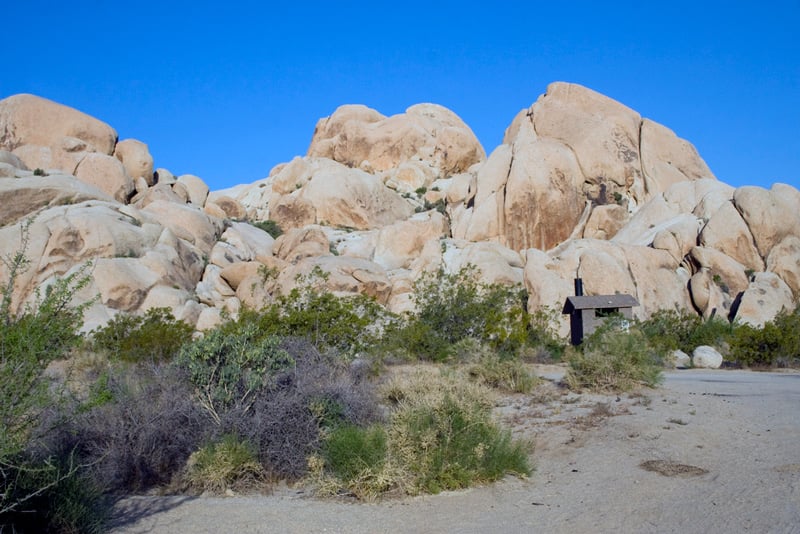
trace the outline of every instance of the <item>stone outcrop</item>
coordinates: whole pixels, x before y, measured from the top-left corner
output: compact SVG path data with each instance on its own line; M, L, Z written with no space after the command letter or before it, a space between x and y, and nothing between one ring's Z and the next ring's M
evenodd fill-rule
M766 322L772 319L780 312L793 310L795 306L791 290L785 282L775 273L765 272L755 274L746 290L741 294L740 301L735 311L735 318L740 322L758 327L762 326Z
M616 204L630 214L674 184L714 177L692 146L667 129L642 119L636 112L609 98L575 84L553 83L534 105L519 113L507 130L502 146L496 149L468 187L448 196L452 208L454 236L472 240L495 239L514 249L536 248L547 250L572 237L584 217L587 200L590 208ZM596 226L602 215L598 216L586 236L606 238L620 228L627 218L620 209L612 210L615 222L602 234L597 233Z
M461 119L448 109L434 104L418 104L407 109L405 113L386 118L376 111L361 105L340 106L330 117L319 119L307 155L311 157L327 158L352 168L362 168L368 171L386 171L399 168L406 163L405 173L413 176L417 171L423 175L441 176L445 177L465 171L485 158L484 150L471 130ZM414 185L426 185L425 180L421 182L406 178Z
M125 203L134 191L134 182L126 172L124 167L118 159L108 155L92 153L85 156L78 164L74 172L76 179L101 190L119 202Z
M388 225L407 218L414 212L414 207L396 192L386 187L380 178L358 169L353 169L329 159L307 158L297 158L275 175L272 181L272 195L270 201L270 216L284 228L297 228L312 224L320 224L357 229L372 229Z
M30 169L59 169L69 174L73 174L78 164L89 153L98 153L104 155L112 155L117 138L116 131L108 125L79 111L34 95L20 94L0 100L0 149L13 152Z
M800 285L800 192L788 185L733 188L716 180L690 143L612 99L573 84L555 83L530 107L513 118L500 145L487 157L471 130L452 112L430 103L411 107L403 114L387 117L364 106L343 106L318 123L307 155L276 166L262 181L214 192L197 176L156 168L146 144L132 139L117 142L113 128L70 108L26 94L0 100L0 254L7 257L23 247L32 264L16 281L11 300L15 311L33 300L34 291L87 264L94 279L77 297L95 301L87 312L85 330L104 324L117 314L164 306L199 330L211 328L245 308L259 309L304 283L340 294L366 294L397 313L413 310L413 285L424 273L442 270L451 274L472 266L482 282L524 286L530 310L550 309L564 335L568 324L559 309L573 291L572 278L582 277L586 295L628 293L640 301L634 315L642 319L663 308L760 325L798 304ZM274 221L285 233L276 239L247 221ZM7 279L8 267L0 263L0 280Z
M126 139L116 144L114 151L114 156L122 163L127 175L133 179L144 178L147 186L151 186L154 184L153 159L146 144L134 139Z

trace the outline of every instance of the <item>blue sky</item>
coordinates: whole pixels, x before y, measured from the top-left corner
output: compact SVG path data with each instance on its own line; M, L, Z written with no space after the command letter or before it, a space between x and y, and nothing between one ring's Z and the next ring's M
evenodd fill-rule
M616 99L692 142L720 180L731 184L768 186L777 181L800 186L800 0L768 2L534 2L292 2L131 2L85 1L61 2L30 0L10 2L3 9L1 98L26 91L75 107L112 125L123 139L132 137L147 143L158 167L201 176L214 190L265 177L274 165L306 153L316 121L344 104L361 103L390 116L418 102L433 102L452 109L472 128L489 154L501 141L505 128L520 109L530 106L552 80L579 83Z

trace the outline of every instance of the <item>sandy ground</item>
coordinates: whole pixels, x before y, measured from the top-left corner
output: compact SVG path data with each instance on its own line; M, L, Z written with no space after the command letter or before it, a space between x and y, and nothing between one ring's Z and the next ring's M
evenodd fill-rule
M115 534L152 532L189 533L235 532L340 533L447 532L457 533L512 532L674 532L686 533L800 532L800 373L762 373L743 371L686 370L667 373L663 386L639 394L618 396L576 395L550 385L534 394L503 397L497 414L517 435L535 438L535 473L526 481L510 477L494 485L463 491L371 504L312 499L299 490L284 488L269 496L214 498L139 497L124 500L119 506ZM545 369L544 375L556 378L559 369Z

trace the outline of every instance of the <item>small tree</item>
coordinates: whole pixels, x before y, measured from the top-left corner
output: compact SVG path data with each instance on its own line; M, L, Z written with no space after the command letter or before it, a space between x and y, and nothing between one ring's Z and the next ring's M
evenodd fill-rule
M487 284L479 281L479 274L475 266L470 265L455 273L447 273L441 269L437 272L424 274L414 285L414 302L417 309L400 335L410 352L432 360L444 360L452 355L452 345L466 338L474 338L502 352L513 352L526 342L529 328L529 317L523 306L523 299L517 287L498 284Z
M239 332L233 332L216 329L208 333L204 337L182 347L177 363L188 371L190 381L195 387L198 400L216 423L220 424L222 412L236 406L246 412L256 399L259 391L270 387L277 372L291 367L294 362L290 355L279 346L279 340L273 336L263 336L254 325L245 325Z
M128 362L139 362L143 361L164 362L172 360L178 353L182 345L191 340L193 328L185 322L176 319L167 308L151 308L143 315L135 315L124 313L119 314L102 327L93 331L91 344L93 349L105 352L112 356Z
M16 280L31 265L25 254L29 239L29 230L33 220L28 220L22 227L22 247L15 254L0 258L8 272L8 279L0 288L0 397L0 481L0 517L21 507L26 502L74 474L76 466L68 466L65 470L48 460L41 464L33 466L24 458L24 450L39 438L36 433L41 413L59 401L43 371L50 363L65 356L80 340L78 329L82 324L83 314L91 301L74 307L71 302L76 292L86 287L91 279L85 266L66 276L55 280L42 291L36 290L34 302L17 315L12 312L11 306ZM34 478L45 481L42 486L21 485L22 481L31 479L35 473L48 475Z
M322 352L332 349L345 356L353 356L357 353L370 350L376 343L385 326L395 320L394 316L370 297L358 294L341 296L332 293L323 287L329 275L316 266L309 275L298 277L298 286L292 289L289 294L278 297L273 304L260 311L246 311L240 315L239 324L256 324L261 335L274 335L282 337L303 337L309 340Z

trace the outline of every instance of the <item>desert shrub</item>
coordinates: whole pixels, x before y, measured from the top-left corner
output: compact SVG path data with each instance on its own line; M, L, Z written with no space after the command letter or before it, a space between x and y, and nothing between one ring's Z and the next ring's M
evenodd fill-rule
M383 397L392 408L387 427L342 425L329 433L321 453L310 456L310 476L321 494L350 494L362 500L371 500L385 493L411 494L433 493L496 480L506 474L528 475L531 470L528 459L529 443L512 440L510 432L498 428L491 418L492 401L490 390L467 381L460 374L438 375L422 370L410 376L395 378L383 386Z
M80 411L56 441L60 446L74 449L87 467L86 471L97 486L106 492L115 493L135 492L169 484L183 468L187 460L209 432L209 421L201 408L194 403L187 378L175 366L125 366L108 372L100 389L103 393L104 402L93 403L90 409Z
M191 455L187 463L184 480L189 489L200 493L209 492L216 494L221 494L230 489L236 491L256 489L264 486L267 480L267 473L257 458L257 452L251 444L232 434L225 435L218 441L207 444Z
M469 266L456 273L447 273L443 270L422 275L414 285L415 312L404 327L397 332L397 343L414 355L434 361L443 361L453 356L453 345L463 339L472 337L500 351L515 352L526 340L528 328L528 320L518 288L478 282L477 268Z
M378 414L373 393L369 384L361 380L345 362L332 353L320 353L312 343L302 338L259 337L253 324L245 324L238 335L224 334L222 329L208 333L204 339L186 347L177 363L189 369L196 396L214 421L214 427L208 439L218 440L227 434L235 435L254 446L259 461L266 470L278 477L296 479L306 474L308 456L319 450L323 432L341 424L366 424L377 419Z
M20 504L11 510L0 512L0 532L4 532L6 527L12 532L56 532L71 533L75 532L96 533L105 531L110 515L109 503L92 481L78 471L74 456L70 454L62 458L32 459L23 460L3 470L2 475L4 498L6 502L17 500Z
M352 356L360 352L371 350L376 343L386 324L394 321L394 316L370 297L363 295L338 296L319 287L328 275L317 268L309 276L300 279L298 286L291 290L289 294L278 297L274 303L263 310L243 312L237 324L230 326L235 329L247 324L254 324L262 334L286 337L306 337L321 351L333 349L346 356Z
M636 328L628 328L623 320L610 320L585 340L580 349L573 351L568 357L569 367L565 376L565 381L571 388L604 391L627 391L643 385L653 387L661 380L663 365L655 350L650 346L644 334Z
M448 378L419 375L408 384L393 384L386 392L397 404L388 428L388 446L390 461L406 474L407 480L402 483L408 493L428 492L435 493L445 490L463 488L476 483L493 481L509 473L526 476L531 470L528 461L528 443L512 440L510 432L501 429L491 420L491 397L484 389L464 382L455 377Z
M278 337L263 335L254 324L246 324L235 332L216 328L203 337L183 346L178 357L178 365L186 370L190 381L195 386L197 399L215 421L219 423L222 412L237 405L246 411L255 400L259 391L269 388L273 384L276 373L291 367L294 363L290 355L280 347Z
M476 361L468 365L467 372L470 377L478 382L491 388L516 393L529 393L538 382L537 377L529 372L519 359L509 356L504 357L496 353L489 352L480 356Z
M733 333L734 327L728 320L717 317L712 317L707 320L701 321L699 326L693 331L686 346L687 350L690 346L691 350L701 345L707 345L716 347L725 353Z
M731 339L730 358L743 365L752 366L772 366L783 367L800 365L800 307L791 313L783 312L773 320L766 323L759 328L748 325L737 325Z
M82 323L83 312L90 303L77 306L70 305L74 294L86 286L90 280L85 267L52 282L43 291L37 290L33 303L15 315L12 310L12 295L18 278L31 264L25 255L32 219L23 224L20 251L1 258L8 279L0 286L0 400L0 525L10 525L12 530L17 528L14 524L20 513L29 512L35 500L41 506L53 501L42 500L47 495L51 496L54 486L66 487L77 474L77 466L71 465L66 469L59 462L59 458L47 456L32 458L28 449L38 448L40 442L52 432L52 426L38 424L44 413L60 405L60 390L43 372L53 360L64 358L79 341L78 329ZM37 514L55 519L56 510L37 508Z
M689 354L699 345L708 345L720 348L730 339L732 328L729 322L716 316L706 320L696 314L684 311L680 312L673 310L658 310L649 319L640 323L639 328L654 349L663 357L674 350L681 350Z
M524 351L528 353L534 352L536 355L535 360L540 363L551 361L560 361L567 347L567 341L560 337L555 328L561 311L553 307L545 306L530 313L528 317L529 326L524 347L531 350Z
M185 322L177 320L167 308L151 308L143 315L120 313L105 325L92 332L91 348L96 351L101 351L123 361L132 362L150 361L155 362L171 361L178 353L182 345L190 341L192 337L193 328Z
M255 227L260 229L269 234L274 238L276 238L283 234L283 231L277 222L273 220L267 220L263 221L250 221L250 224Z
M344 485L349 485L368 473L381 471L386 460L387 448L386 432L383 426L373 425L365 428L352 425L345 425L334 429L325 441L323 449L323 456L333 475L339 479Z
M36 302L18 315L13 315L10 310L10 293L13 287L13 278L3 290L3 300L0 306L0 397L3 401L0 405L0 459L21 450L25 443L34 437L31 432L41 411L56 402L48 380L43 373L46 367L53 361L65 357L80 340L78 331L86 305L75 307L70 306L72 295L90 282L83 269L56 281L41 294L37 292Z

